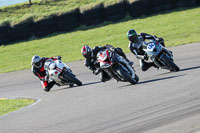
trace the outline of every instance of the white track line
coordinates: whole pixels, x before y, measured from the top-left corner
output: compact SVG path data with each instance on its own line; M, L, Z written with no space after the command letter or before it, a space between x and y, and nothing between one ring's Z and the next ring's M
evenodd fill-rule
M26 109L35 105L39 103L42 99L35 97L22 96L19 96L15 97L6 97L0 98L1 99L5 99L3 98L8 99L32 99L36 101L32 104L25 107L23 107L15 111L11 112L5 114L0 116L0 118L8 115L16 113L22 110Z

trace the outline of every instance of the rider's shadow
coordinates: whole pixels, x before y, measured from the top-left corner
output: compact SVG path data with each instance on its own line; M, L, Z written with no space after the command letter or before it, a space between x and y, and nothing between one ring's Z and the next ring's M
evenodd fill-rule
M52 89L52 93L54 91L58 91L62 90L71 89L79 87L82 87L80 86L74 85L76 86L70 87L66 87L53 90ZM101 81L98 81L94 82L86 83L82 84L82 86L86 86L96 84L103 83Z

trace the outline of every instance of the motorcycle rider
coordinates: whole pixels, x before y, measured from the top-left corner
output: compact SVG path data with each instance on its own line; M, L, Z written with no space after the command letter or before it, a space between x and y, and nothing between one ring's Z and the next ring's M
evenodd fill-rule
M41 57L37 55L34 55L32 58L31 64L32 66L32 71L36 77L37 76L42 82L42 85L44 89L44 91L48 92L53 87L55 83L55 81L53 81L49 82L48 79L48 74L47 76L46 72L44 68L44 65L45 61L49 60L47 59L57 60L61 60L61 56L53 57L49 58L45 57Z
M111 79L111 77L105 72L98 68L100 68L98 61L97 63L97 61L96 57L98 52L103 49L112 49L116 52L121 56L125 58L127 62L131 65L133 65L133 62L129 61L124 53L121 48L115 48L112 46L107 44L106 46L96 46L92 49L87 45L85 45L82 47L81 52L85 59L85 66L87 67L96 75L100 73L101 73L100 78L102 82L105 82Z
M145 39L149 39L154 40L158 42L165 47L164 40L163 38L159 38L154 35L150 35L145 33L140 33L140 35L138 35L136 31L134 29L131 29L127 32L127 36L129 40L129 48L132 53L139 59L140 66L142 71L146 71L147 70L151 67L153 66L158 69L158 67L152 62L144 62L148 60L148 56L146 55L144 49L143 51L142 44L144 40L145 42Z

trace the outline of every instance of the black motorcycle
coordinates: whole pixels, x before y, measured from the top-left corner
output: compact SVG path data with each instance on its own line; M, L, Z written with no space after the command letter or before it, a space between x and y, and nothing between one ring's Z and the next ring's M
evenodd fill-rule
M135 71L133 67L129 65L129 64L122 56L118 55L115 51L108 48L106 49L100 50L97 55L97 60L100 64L100 69L101 69L106 72L109 76L117 80L118 81L126 82L130 82L131 84L135 84L139 81L139 77L135 74Z

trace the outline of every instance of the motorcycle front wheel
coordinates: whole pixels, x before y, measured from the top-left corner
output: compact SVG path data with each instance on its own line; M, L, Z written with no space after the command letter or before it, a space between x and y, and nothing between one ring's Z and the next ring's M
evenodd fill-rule
M125 70L121 68L117 68L117 72L122 76L124 80L130 82L132 84L136 84L138 82L139 78L136 74L135 77L136 75L136 79L132 79L132 76L125 71Z
M83 85L81 84L83 83L79 80L72 74L68 72L66 72L63 74L63 78L65 78L70 81L78 85L79 86Z
M175 63L168 58L167 57L165 54L162 58L163 61L170 67L172 71L179 71L180 69Z

